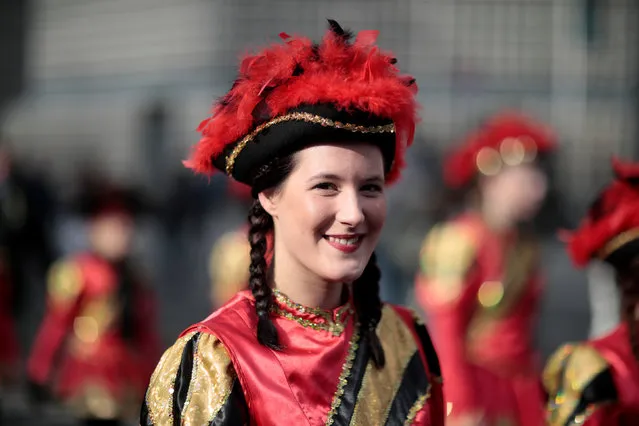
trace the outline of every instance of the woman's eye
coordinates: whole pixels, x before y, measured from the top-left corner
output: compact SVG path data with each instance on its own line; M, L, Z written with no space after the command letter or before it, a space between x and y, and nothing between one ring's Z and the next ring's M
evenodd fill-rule
M383 190L382 186L381 186L377 184L370 184L363 186L362 189L364 192L371 193L381 193Z
M337 190L337 186L335 184L328 182L323 182L314 186L313 189L317 189L325 191L335 191Z

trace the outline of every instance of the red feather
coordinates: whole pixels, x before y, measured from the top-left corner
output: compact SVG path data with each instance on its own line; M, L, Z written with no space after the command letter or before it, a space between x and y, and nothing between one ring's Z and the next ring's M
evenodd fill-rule
M213 108L212 116L202 121L198 129L202 136L185 165L200 173L210 174L215 171L211 159L221 155L225 147L247 134L254 126L253 110L262 99L265 89L270 89L266 102L269 110L274 118L302 104L330 103L342 110L360 110L394 121L396 129L396 155L394 165L387 177L389 183L397 179L403 166L406 148L412 143L417 120L416 86L412 77L400 75L394 64L394 57L389 53L381 52L375 44L378 31L361 31L352 45L348 43L340 36L329 30L316 50L309 39L301 37L292 37L285 33L279 35L287 43L273 45L256 54L246 55L240 63L239 78L234 86ZM297 68L303 69L302 73L294 73Z
M584 266L612 239L623 232L639 227L639 192L625 181L639 177L639 163L625 163L613 157L612 162L613 169L617 178L601 192L579 228L571 234L568 244L568 251L574 263L578 266Z

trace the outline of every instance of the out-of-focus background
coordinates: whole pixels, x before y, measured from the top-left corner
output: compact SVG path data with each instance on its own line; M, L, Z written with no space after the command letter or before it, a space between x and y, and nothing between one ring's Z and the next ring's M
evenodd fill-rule
M539 221L543 232L546 290L539 323L538 346L545 357L562 342L587 338L590 317L586 278L571 266L555 231L574 226L596 191L610 178L609 159L612 153L628 159L639 159L637 69L639 5L635 0L218 0L3 0L0 5L0 137L36 206L31 226L43 237L24 243L29 274L21 291L25 303L18 320L21 346L27 353L43 314L45 285L38 259L64 256L85 246L83 221L69 208L73 194L94 175L122 184L140 186L156 208L141 222L136 249L148 272L159 300L159 325L164 346L169 345L183 328L211 313L208 258L215 239L244 222L245 206L229 198L224 177L198 178L180 164L198 138L194 128L208 115L212 101L228 89L235 76L238 57L249 48L278 41L278 32L301 33L316 39L323 35L328 17L353 30L380 29L379 45L395 52L401 69L417 77L423 114L404 180L390 191L390 215L379 251L384 277L383 292L387 300L413 306L412 288L421 240L433 222L433 214L442 193L441 156L484 118L504 107L515 107L552 126L559 137L559 151L552 160L551 195ZM22 395L10 394L3 401L8 424L72 424L64 412L34 420Z

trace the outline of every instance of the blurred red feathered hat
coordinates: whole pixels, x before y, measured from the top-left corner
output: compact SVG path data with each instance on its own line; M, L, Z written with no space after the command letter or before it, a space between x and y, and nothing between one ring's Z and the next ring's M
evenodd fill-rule
M209 174L218 168L239 181L250 185L257 170L279 155L293 152L315 143L326 141L346 142L350 140L374 143L381 148L386 164L387 179L389 183L396 180L404 163L404 150L412 143L417 119L415 98L417 87L412 77L400 75L395 65L396 60L391 54L381 52L376 44L377 31L360 31L353 41L351 33L342 29L337 22L329 20L330 27L319 45L306 38L279 34L285 43L272 46L256 54L247 56L241 61L239 75L230 91L214 105L212 115L198 126L201 137L186 165L197 172Z
M586 216L577 230L571 233L564 233L563 238L567 243L567 249L574 263L578 266L583 267L593 258L600 258L616 266L623 264L639 253L639 163L625 163L613 157L612 164L615 176L614 181L603 190L591 206Z
M450 188L461 188L471 183L477 174L492 175L496 174L505 166L511 166L534 161L541 154L551 151L555 146L555 138L550 129L540 123L536 122L520 113L512 111L505 111L494 116L467 137L464 142L447 156L444 167L444 181Z

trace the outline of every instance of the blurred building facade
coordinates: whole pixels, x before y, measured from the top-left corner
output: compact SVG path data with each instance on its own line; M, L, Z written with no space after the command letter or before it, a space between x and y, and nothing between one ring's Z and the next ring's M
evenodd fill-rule
M77 0L33 0L29 3L23 74L15 78L24 81L25 90L3 109L4 129L16 142L22 155L46 159L56 179L66 182L75 163L96 157L108 173L122 180L149 180L152 172L177 167L196 137L194 129L206 113L213 98L227 89L234 78L236 59L248 46L276 41L278 32L302 33L317 37L322 33L328 16L354 29L379 28L381 45L395 51L404 68L417 77L423 109L422 133L441 150L479 120L502 106L520 107L556 127L563 143L557 163L557 181L571 206L584 206L589 189L607 179L606 158L612 153L627 156L638 155L636 86L637 78L638 5L634 0L591 1L543 0L325 0L310 2L283 0L101 0L89 2ZM160 123L152 117L158 109L165 109Z

